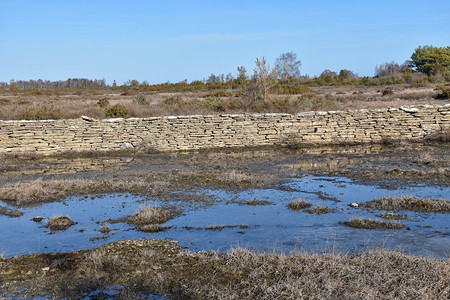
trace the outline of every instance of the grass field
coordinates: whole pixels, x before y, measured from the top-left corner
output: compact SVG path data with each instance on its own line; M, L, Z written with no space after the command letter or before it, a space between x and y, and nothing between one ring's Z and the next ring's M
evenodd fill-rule
M434 98L440 93L435 90L436 84L417 86L402 84L387 86L327 86L305 87L303 93L293 94L272 94L267 102L247 100L246 95L239 90L218 90L194 92L185 92L171 93L150 91L125 92L110 89L100 90L46 90L42 91L30 90L19 90L15 92L1 92L0 97L0 120L38 119L62 119L79 118L82 114L99 119L107 117L107 110L117 104L125 106L128 110L127 117L144 117L174 115L239 113L248 112L260 113L265 112L295 113L303 111L320 110L369 109L375 108L396 107L405 105L442 104L447 101Z

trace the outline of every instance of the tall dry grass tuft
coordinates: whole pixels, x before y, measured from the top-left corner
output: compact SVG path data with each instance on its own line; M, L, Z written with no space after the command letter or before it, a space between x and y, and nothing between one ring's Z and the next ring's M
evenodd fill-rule
M404 195L399 197L389 197L391 196L376 198L368 202L361 204L362 207L367 208L382 210L387 210L396 211L405 210L423 212L429 212L450 213L450 200L442 199L416 198L418 197Z
M304 200L298 199L297 200L293 200L286 206L290 209L296 211L308 208L312 206L313 205L309 202Z
M44 254L6 259L0 259L0 276L9 280L0 283L1 290L10 293L27 292L30 297L36 294L50 294L55 298L78 298L85 293L108 286L118 284L142 293L149 292L162 294L175 299L386 299L448 299L450 295L449 280L450 265L448 259L438 259L408 255L402 252L379 249L347 255L336 253L317 254L299 253L292 255L266 254L240 248L235 248L223 253L216 251L207 251L195 252L184 250L172 241L149 239L118 241L93 250L85 250L64 255L69 264L65 267L53 267L43 276L41 270L52 263L52 255Z
M135 213L128 219L137 226L140 226L152 224L159 224L163 223L167 221L173 217L173 213L163 208L150 205L144 205Z

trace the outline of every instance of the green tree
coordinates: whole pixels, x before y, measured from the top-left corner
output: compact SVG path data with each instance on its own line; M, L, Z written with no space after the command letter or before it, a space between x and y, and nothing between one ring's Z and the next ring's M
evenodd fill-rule
M439 74L444 75L450 75L450 46L445 47L419 46L411 56L412 62L412 66L415 67L417 71L424 73L428 75L435 75Z
M248 79L247 71L245 67L243 66L239 66L241 67L237 67L237 72L238 70L236 81L239 86L241 86L242 89L244 89L247 81Z

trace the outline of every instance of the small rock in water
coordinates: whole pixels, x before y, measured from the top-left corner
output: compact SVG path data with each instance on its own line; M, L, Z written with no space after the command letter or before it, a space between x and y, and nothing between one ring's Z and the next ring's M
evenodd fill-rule
M351 202L350 207L354 208L358 208L359 207L358 203L352 203Z
M32 222L33 221L37 223L41 222L43 219L43 217L39 216L35 216L37 217L32 218Z
M120 150L134 150L134 146L130 143L128 142L124 142L120 148Z

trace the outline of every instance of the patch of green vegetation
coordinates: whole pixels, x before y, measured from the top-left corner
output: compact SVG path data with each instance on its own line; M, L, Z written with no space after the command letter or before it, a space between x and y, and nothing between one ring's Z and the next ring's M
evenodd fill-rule
M101 107L101 108L105 108L109 106L110 104L109 99L107 98L104 98L100 99L97 103L97 105Z
M116 104L106 109L105 113L107 117L116 118L125 118L129 116L129 111L127 107L123 105L119 104Z
M144 105L148 104L148 102L146 98L143 94L139 94L134 100L133 102L136 104L140 105Z

